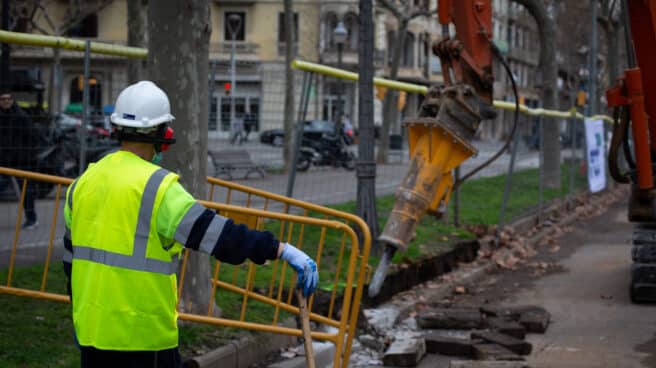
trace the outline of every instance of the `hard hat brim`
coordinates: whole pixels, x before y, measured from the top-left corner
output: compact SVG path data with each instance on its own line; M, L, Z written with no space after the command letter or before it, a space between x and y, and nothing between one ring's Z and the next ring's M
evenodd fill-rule
M120 117L118 113L114 113L110 116L110 120L113 124L121 126L137 128L148 128L156 126L166 122L175 120L175 117L171 114L166 114L157 118L145 120L139 120L125 119Z

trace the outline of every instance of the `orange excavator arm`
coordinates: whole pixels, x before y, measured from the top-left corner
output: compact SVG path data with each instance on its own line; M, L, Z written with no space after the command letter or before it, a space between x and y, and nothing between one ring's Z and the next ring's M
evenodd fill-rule
M493 117L492 100L493 77L492 72L492 16L491 1L475 0L439 0L438 16L444 30L442 39L432 45L433 52L440 58L445 84L430 88L416 118L407 119L404 123L408 131L410 162L406 175L397 191L394 207L378 240L386 247L369 286L369 297L375 297L380 290L393 255L398 250L405 250L413 238L416 225L427 212L438 214L446 206L454 183L451 171L478 151L469 143L473 137L481 120ZM455 24L456 37L448 37L449 24Z

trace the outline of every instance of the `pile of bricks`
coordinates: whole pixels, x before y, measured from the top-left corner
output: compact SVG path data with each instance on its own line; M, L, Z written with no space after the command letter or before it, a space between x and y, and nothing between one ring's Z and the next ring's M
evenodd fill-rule
M384 365L399 366L417 366L425 354L440 354L460 359L451 363L451 368L482 367L526 367L524 356L531 354L532 345L524 339L527 333L545 333L550 321L550 315L544 308L536 306L516 306L512 307L496 306L485 306L478 309L472 308L425 308L415 317L418 327L428 331L423 334L423 338L393 342L382 358ZM469 338L459 338L447 336L438 330L470 330Z

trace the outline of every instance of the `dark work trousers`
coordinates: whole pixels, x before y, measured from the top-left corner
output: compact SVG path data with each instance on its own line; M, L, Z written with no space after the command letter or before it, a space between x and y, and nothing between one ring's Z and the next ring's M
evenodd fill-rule
M182 363L178 348L156 351L118 351L100 350L93 347L80 346L81 356L81 367L84 368L169 368L182 368Z
M37 218L35 208L35 185L34 181L29 180L27 184L24 202L25 217L26 223L32 223L36 222Z

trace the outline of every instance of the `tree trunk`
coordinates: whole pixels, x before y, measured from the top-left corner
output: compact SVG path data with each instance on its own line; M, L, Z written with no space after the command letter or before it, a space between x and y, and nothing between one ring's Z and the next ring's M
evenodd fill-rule
M195 198L203 198L206 194L206 184L208 101L208 54L211 29L209 2L202 0L167 0L165 1L150 2L148 16L148 28L150 48L148 62L148 71L151 79L167 93L171 103L172 113L176 118L173 123L173 127L177 134L177 142L165 156L164 167L180 174L182 184ZM210 271L209 256L191 251L181 302L182 307L186 312L197 313L206 313L211 294Z
M294 55L294 21L292 4L292 0L284 0L285 42L286 55L285 62L285 89L284 112L284 133L283 156L285 171L289 170L292 159L294 136L293 132L294 120L294 75L291 65Z
M619 74L619 41L621 28L619 24L610 20L606 20L605 22L601 23L607 43L607 51L608 85L614 85Z
M388 159L389 141L389 135L392 122L396 122L398 118L397 103L398 105L398 93L394 90L388 89L384 99L383 108L383 123L380 132L378 147L377 163L386 163ZM402 52L406 38L406 33L408 21L403 19L399 19L399 24L396 34L389 76L391 80L397 80L399 66Z
M128 46L139 47L146 47L145 37L147 21L146 13L147 15L147 1L143 0L128 0L127 4L128 8L127 24L128 32ZM144 60L137 58L128 59L128 83L131 84L143 79L144 73Z
M357 173L358 184L357 189L357 205L356 212L368 225L373 239L376 239L379 232L377 215L375 187L376 166L374 160L374 136L373 79L374 75L373 56L374 39L373 32L373 25L372 2L367 0L359 0L360 23L359 32L359 82L358 115L359 135ZM363 239L360 235L360 245Z
M557 68L555 46L555 22L550 16L542 0L511 0L524 6L535 20L537 24L540 37L540 67L542 74L542 107L549 109L557 109ZM543 137L542 156L544 160L542 168L543 172L543 183L546 188L560 188L561 184L561 178L560 163L561 157L559 137L559 130L554 128L554 124L542 124L542 130L540 133Z

